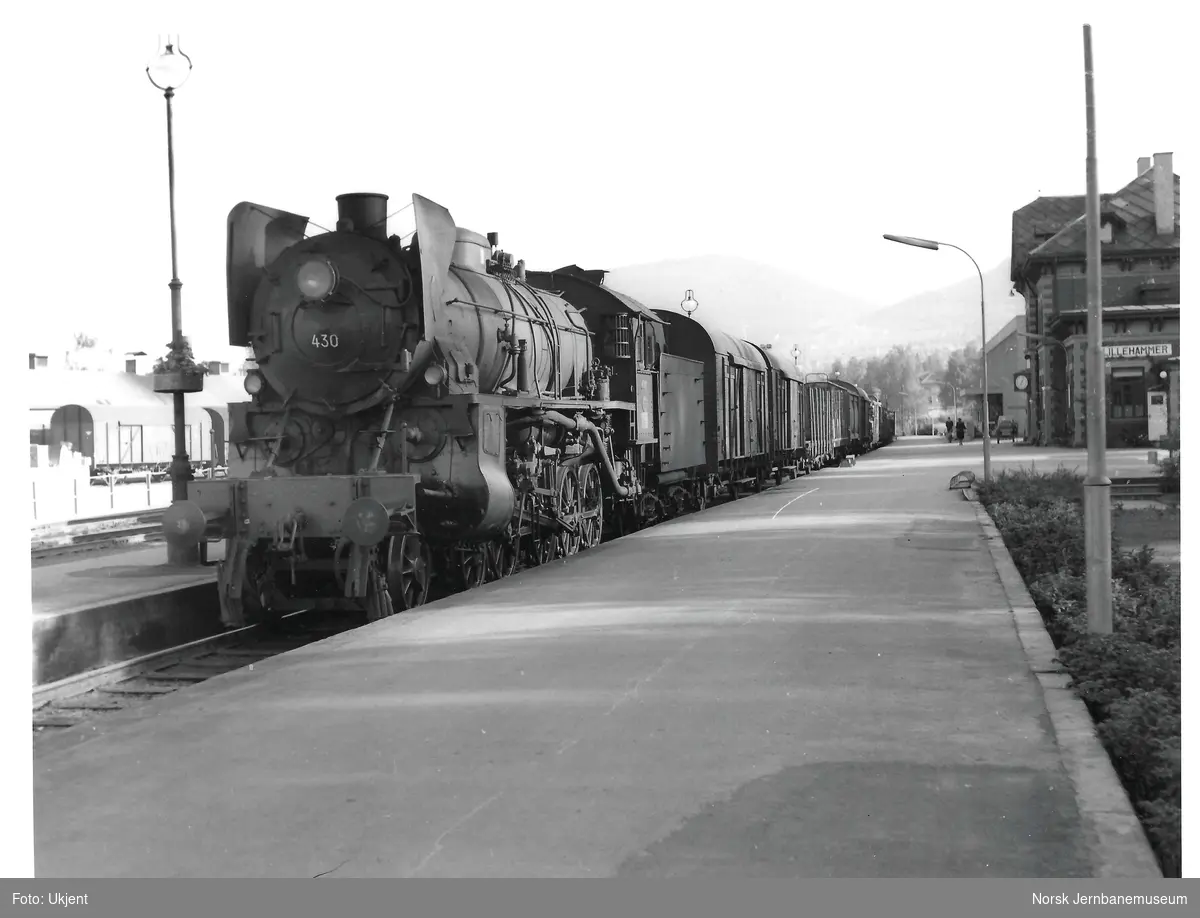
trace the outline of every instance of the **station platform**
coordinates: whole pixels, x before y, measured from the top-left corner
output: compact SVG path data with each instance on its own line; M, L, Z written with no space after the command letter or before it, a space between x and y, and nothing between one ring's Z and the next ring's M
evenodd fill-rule
M81 672L132 659L222 631L214 566L169 566L165 542L142 548L130 548L36 565L32 570L33 682L38 687ZM219 560L224 544L209 545L209 561Z
M1108 859L1077 760L1068 765L1042 686L1027 658L974 505L952 490L933 449L899 443L843 469L831 469L624 538L578 555L220 676L100 721L83 733L51 736L34 761L35 857L38 877L767 876L1051 877L1139 875Z

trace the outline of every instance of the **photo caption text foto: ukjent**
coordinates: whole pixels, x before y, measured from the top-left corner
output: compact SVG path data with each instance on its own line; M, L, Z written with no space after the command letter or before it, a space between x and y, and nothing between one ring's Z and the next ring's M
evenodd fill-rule
M13 893L12 898L12 905L45 905L67 907L74 905L88 905L88 894L72 895L60 893L52 893L41 895Z

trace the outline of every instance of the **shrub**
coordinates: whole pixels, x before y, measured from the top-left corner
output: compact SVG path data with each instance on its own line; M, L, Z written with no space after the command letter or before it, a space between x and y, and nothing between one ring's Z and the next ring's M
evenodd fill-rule
M1181 773L1180 712L1178 702L1161 692L1139 690L1112 705L1109 719L1099 725L1098 735L1118 767L1132 796L1139 801L1164 800L1178 804L1181 798Z
M978 482L975 487L981 501L990 508L991 503L1012 502L1031 507L1062 500L1081 503L1083 498L1083 478L1077 472L1060 467L1052 473L1042 473L1022 468L1015 470L1004 470L990 482Z
M1018 568L1027 583L1044 575L1063 570L1074 571L1083 569L1085 555L1082 516L1078 505L1058 496L1030 504L1006 499L992 505L989 509Z
M1180 647L1154 647L1126 633L1115 632L1107 635L1086 634L1071 644L1060 648L1059 657L1069 669L1078 692L1100 719L1105 717L1108 708L1139 690L1158 691L1172 695L1178 708L1180 695L1181 661Z
M1133 802L1166 876L1181 876L1180 682L1181 583L1179 574L1156 562L1150 548L1122 552L1118 539L1113 537L1112 586L1113 634L1095 635L1088 632L1082 477L1061 468L1050 475L1007 471L977 488L1028 587L1076 689L1092 713L1101 740Z

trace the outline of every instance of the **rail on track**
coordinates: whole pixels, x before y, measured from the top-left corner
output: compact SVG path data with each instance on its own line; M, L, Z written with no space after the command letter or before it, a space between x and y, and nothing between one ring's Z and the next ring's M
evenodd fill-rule
M282 617L277 623L253 625L204 638L191 643L59 680L33 689L33 725L36 752L38 736L51 735L110 714L117 713L189 685L193 685L354 628L360 624L355 619L302 610Z

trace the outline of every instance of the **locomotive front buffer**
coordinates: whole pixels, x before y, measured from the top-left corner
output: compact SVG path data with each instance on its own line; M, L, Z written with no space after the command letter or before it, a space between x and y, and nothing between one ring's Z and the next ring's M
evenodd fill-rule
M191 543L226 541L225 559L217 564L222 622L229 628L245 627L249 610L257 621L267 609L271 616L307 609L365 609L372 620L391 614L391 603L402 604L408 592L405 576L414 561L425 561L416 519L417 475L369 473L356 475L282 476L189 482L189 499L174 504L164 512L163 527L167 540ZM300 577L337 585L340 594L293 600L272 589L275 572L289 573L293 587ZM265 592L251 597L254 583Z

